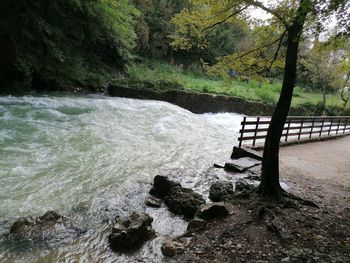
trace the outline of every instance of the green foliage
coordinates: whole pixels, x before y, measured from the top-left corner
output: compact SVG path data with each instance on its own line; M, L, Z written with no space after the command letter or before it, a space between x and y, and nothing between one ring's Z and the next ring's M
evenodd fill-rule
M189 6L190 4L188 0L179 0L175 1L163 0L133 0L132 2L141 13L137 21L136 30L138 36L137 45L137 50L138 54L151 58L167 58L171 56L170 40L169 35L174 31L173 25L170 23L173 16L182 9Z
M11 39L12 48L16 54L13 64L20 73L22 82L37 88L57 88L68 87L72 85L95 86L103 85L113 65L120 68L131 59L136 37L134 30L134 21L139 12L126 0L100 0L96 1L70 0L63 1L45 0L26 1L20 0L7 0L2 6L0 13L1 39Z
M155 61L148 61L142 64L136 64L128 67L128 72L131 83L138 83L137 87L154 88L160 90L169 89L182 89L193 91L231 96L243 98L247 100L258 101L269 104L275 104L280 94L282 83L278 80L273 80L262 82L254 80L246 80L244 81L233 79L226 81L219 78L215 78L196 72L188 71L178 67L172 66L163 62ZM300 114L319 115L323 113L320 109L322 98L322 93L315 91L309 91L295 86L292 106L300 111ZM330 93L328 97L326 113L334 115L343 115L350 112L350 107L347 108L345 112L341 112L342 104L341 98L339 93ZM143 82L147 84L140 84Z

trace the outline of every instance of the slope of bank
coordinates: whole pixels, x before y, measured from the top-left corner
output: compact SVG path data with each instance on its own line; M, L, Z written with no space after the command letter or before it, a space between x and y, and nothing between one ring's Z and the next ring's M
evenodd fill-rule
M166 101L186 109L194 113L202 113L211 112L215 113L220 112L232 112L250 115L259 115L268 116L272 114L274 109L274 105L257 101L253 101L238 97L190 91L179 88L159 89L151 87L152 88L139 88L138 85L133 86L127 85L116 84L108 86L107 94L111 96L131 98L157 100ZM316 105L308 104L291 107L289 115L302 116L321 115L319 108ZM327 115L336 115L334 111L329 111Z

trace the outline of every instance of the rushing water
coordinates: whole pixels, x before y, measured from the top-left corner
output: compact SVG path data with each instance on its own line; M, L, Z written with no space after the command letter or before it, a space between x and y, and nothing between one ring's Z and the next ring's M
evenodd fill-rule
M241 115L227 113L197 115L176 106L162 102L93 96L81 97L29 97L0 97L0 262L158 262L162 261L160 246L164 237L180 235L185 229L187 224L179 217L173 216L164 208L156 209L145 207L144 200L147 196L154 176L158 174L170 175L185 186L192 187L199 192L207 194L209 183L219 176L211 167L214 162L229 156L232 146L236 143ZM6 238L11 224L17 217L41 215L48 210L55 210L64 215L85 231L79 236L63 235L42 244L34 243L18 244ZM120 255L109 250L107 239L112 219L117 215L126 215L131 211L145 211L154 217L154 226L159 236L133 255Z

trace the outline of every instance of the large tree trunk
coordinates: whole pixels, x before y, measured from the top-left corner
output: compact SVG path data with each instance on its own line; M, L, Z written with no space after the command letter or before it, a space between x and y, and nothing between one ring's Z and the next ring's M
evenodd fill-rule
M263 195L269 198L278 199L282 198L283 191L280 185L279 178L279 145L283 130L290 107L292 99L296 76L297 59L300 37L309 7L309 0L301 0L300 4L292 25L287 28L288 35L287 40L287 47L284 76L281 93L270 123L265 143L263 156L261 182L259 188L259 192Z

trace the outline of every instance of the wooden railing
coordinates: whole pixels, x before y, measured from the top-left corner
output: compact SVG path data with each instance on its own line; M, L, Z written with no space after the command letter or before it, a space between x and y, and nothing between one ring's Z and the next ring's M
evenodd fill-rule
M306 140L318 137L327 137L348 134L350 134L350 116L324 117L313 117L291 116L287 118L281 138L281 143L286 142L302 140ZM244 117L241 123L242 127L240 131L239 143L239 147L242 147L243 143L246 146L254 146L263 144L265 140L271 117L266 117L258 116L256 117Z

